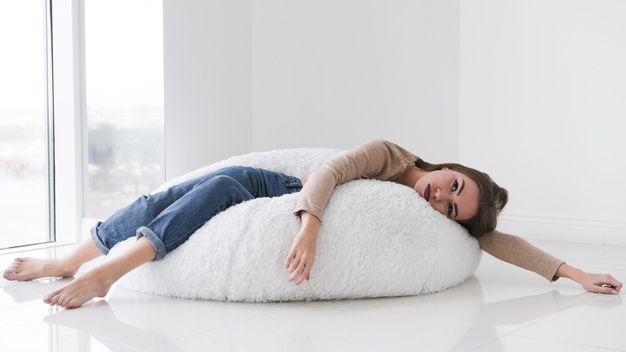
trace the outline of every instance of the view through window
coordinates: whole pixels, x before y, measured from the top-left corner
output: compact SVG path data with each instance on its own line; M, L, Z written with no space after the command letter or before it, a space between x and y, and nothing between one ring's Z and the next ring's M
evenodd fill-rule
M85 50L87 129L86 151L88 164L84 172L84 216L92 218L107 218L117 209L127 205L142 194L148 194L164 181L163 81L163 13L161 1L147 0L85 0Z
M0 61L0 210L2 215L0 223L0 248L14 247L50 241L52 231L49 227L51 216L50 202L53 193L49 183L49 160L48 119L53 117L48 115L47 92L48 79L47 74L48 48L47 41L47 20L46 1L0 1L0 42L2 46Z

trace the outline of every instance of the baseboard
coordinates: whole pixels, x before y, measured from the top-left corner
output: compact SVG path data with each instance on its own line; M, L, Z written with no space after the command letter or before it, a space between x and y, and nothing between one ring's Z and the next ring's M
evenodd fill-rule
M593 221L587 220L568 219L531 216L501 215L498 219L498 224L497 229L503 232L517 235L523 238L549 240L607 245L626 246L626 222Z

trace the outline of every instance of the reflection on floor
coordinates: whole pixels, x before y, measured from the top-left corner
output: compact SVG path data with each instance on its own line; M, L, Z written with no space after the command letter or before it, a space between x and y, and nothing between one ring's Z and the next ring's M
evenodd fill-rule
M47 293L74 279L45 279L28 282L9 282L0 278L0 333L3 351L206 351L400 351L409 350L442 351L626 351L626 310L621 295L603 295L586 292L576 283L564 278L550 284L537 275L501 262L486 253L476 274L458 286L435 294L405 297L288 303L252 303L197 301L146 295L114 285L106 298L90 301L80 309L66 310L44 304L40 299ZM573 265L589 272L609 273L622 282L626 281L626 247L612 247L534 240L534 244ZM69 248L0 255L0 264L3 269L17 256L62 256ZM85 265L77 276L105 259L100 258Z

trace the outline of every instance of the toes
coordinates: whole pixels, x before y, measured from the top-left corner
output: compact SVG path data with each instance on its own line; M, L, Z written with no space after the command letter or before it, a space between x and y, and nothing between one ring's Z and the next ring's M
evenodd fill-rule
M61 290L56 290L58 291L54 291L48 294L44 297L44 302L49 304L53 305L53 299L56 298L58 299L58 295L60 291Z
M71 302L74 300L71 300L67 303L66 308L70 309L75 308L77 308L81 306L80 304L75 304L77 303Z
M58 305L59 303L59 299L60 301L61 296L62 295L58 294L54 296L53 296L50 301L50 305Z
M49 304L53 306L56 305L60 297L59 295L56 295L54 296L50 299Z
M14 271L7 270L3 273L3 277L8 280L16 280L18 272Z
M58 305L64 308L73 308L80 307L79 301L77 297L73 297L65 296L60 300L59 299Z
M59 294L59 295L55 296L58 298L56 300L53 298L54 305L61 306L62 301L64 298L64 296L63 296Z
M20 264L13 263L13 264L9 266L9 267L5 269L5 272L17 272L18 268L19 270L21 266Z

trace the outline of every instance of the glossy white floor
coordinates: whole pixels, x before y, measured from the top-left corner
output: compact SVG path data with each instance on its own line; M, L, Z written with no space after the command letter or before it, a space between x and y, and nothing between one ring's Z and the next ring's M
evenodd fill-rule
M552 284L537 275L512 266L485 254L476 275L458 286L436 294L406 297L296 303L272 303L260 304L185 300L145 295L114 285L106 298L93 300L79 309L66 310L44 304L41 299L46 293L72 280L41 280L29 282L8 282L0 277L0 350L5 351L168 351L430 351L626 351L626 308L622 301L625 289L619 296L588 293L574 282L563 278ZM610 273L622 282L626 282L626 247L609 247L547 241L530 241L539 247L579 268L592 272ZM68 248L0 255L0 265L3 270L15 256L61 256ZM86 264L77 276L105 258L103 257Z

